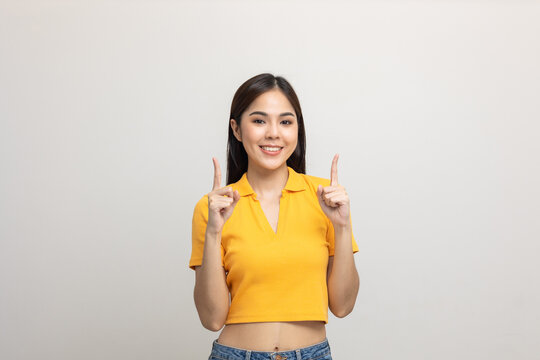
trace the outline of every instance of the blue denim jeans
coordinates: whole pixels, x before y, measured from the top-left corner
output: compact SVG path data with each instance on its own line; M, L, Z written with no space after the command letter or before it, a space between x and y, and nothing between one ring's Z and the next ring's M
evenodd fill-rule
M325 340L319 343L310 346L287 351L269 352L256 351L232 347L221 344L214 340L211 353L208 360L332 360L329 343L327 337Z

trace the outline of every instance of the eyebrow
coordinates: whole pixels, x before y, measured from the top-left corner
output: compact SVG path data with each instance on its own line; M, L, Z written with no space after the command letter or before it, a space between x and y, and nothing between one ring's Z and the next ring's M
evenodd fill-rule
M249 116L256 114L258 114L264 116L268 116L268 114L264 112L260 111L255 111L251 113L250 112ZM289 112L283 112L285 113L281 113L280 116L285 116L290 115L294 117L295 115L293 113Z

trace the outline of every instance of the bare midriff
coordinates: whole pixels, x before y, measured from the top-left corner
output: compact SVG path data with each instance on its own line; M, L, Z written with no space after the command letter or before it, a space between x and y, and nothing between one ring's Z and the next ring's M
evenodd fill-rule
M224 345L247 350L271 352L278 351L287 351L310 346L324 341L326 337L326 329L324 321L295 321L291 322L262 322L231 324L226 325L220 334L217 342Z

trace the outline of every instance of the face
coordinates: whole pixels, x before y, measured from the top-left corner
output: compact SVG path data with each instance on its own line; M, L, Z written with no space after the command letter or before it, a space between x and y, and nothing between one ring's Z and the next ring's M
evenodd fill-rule
M285 95L279 89L273 89L258 96L242 114L240 128L235 120L231 118L231 124L235 137L243 144L248 156L248 167L254 166L268 170L274 170L286 165L286 161L295 150L298 140L298 124L295 111Z

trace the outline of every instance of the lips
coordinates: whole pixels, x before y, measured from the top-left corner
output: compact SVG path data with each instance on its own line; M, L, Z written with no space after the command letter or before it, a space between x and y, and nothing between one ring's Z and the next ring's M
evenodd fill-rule
M275 155L280 154L283 148L284 147L263 146L259 146L261 149L263 153L270 155ZM280 150L266 150L262 147L278 149Z

